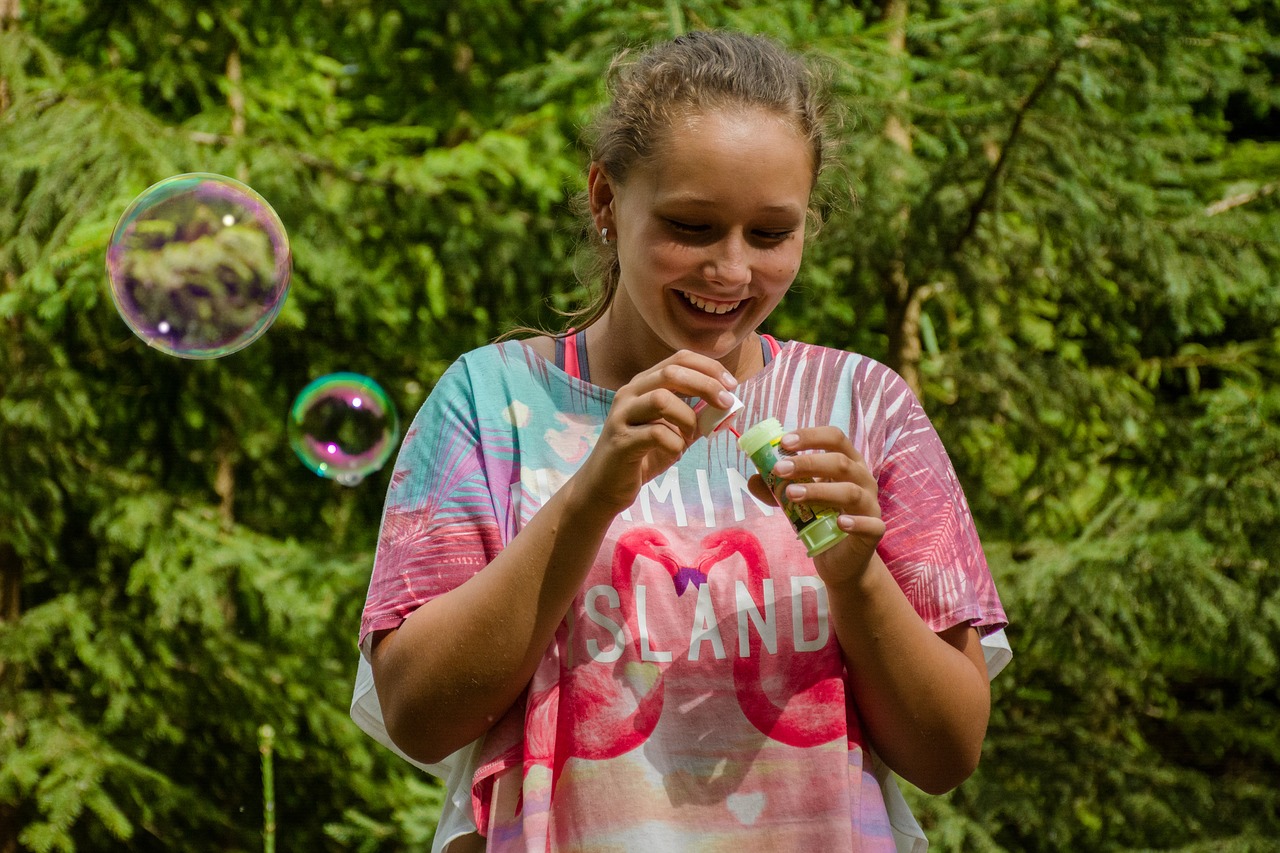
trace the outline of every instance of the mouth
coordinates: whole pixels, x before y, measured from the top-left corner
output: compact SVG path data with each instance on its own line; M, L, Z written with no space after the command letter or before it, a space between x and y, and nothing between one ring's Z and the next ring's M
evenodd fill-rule
M701 312L712 315L720 315L727 314L737 309L742 305L744 300L725 302L711 300L683 291L677 291L685 302Z

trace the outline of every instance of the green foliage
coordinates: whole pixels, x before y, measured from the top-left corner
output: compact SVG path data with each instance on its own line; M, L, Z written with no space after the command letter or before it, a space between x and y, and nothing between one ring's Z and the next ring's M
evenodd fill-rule
M810 52L830 74L846 140L820 198L827 219L769 332L850 348L893 362L917 342L923 397L957 463L1013 623L1014 664L994 685L995 708L982 769L960 789L940 799L907 792L938 850L1265 850L1280 833L1277 651L1280 646L1280 393L1280 141L1263 130L1280 105L1274 70L1280 19L1272 2L911 3L900 50L878 3L800 2L327 2L25 2L21 19L0 22L0 789L0 848L37 851L258 849L263 837L259 727L275 729L276 820L281 849L383 851L429 846L442 791L356 731L347 717L358 624L386 475L349 490L311 476L291 455L284 430L291 398L314 377L343 369L374 375L408 417L453 357L516 324L550 324L581 295L572 260L582 232L568 204L585 183L578 132L600 100L607 63L616 49L707 25L766 32ZM273 204L288 229L295 262L292 293L270 332L244 351L212 362L184 362L145 348L119 320L106 289L103 258L115 219L145 186L183 171L219 172L246 181ZM895 338L904 288L922 310L916 334Z
M423 778L409 778L404 785L389 789L381 806L390 810L390 816L380 820L353 809L345 810L341 820L326 825L325 830L327 836L337 842L341 849L355 853L369 853L390 848L420 850L429 849L439 817L444 795L442 787Z

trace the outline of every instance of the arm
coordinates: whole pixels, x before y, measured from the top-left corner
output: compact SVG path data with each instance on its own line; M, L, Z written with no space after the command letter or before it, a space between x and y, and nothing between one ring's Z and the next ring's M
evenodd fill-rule
M633 503L643 485L672 465L696 437L696 416L681 396L714 398L733 382L715 360L681 351L618 390L598 441L581 467L487 566L458 586L422 604L396 628L374 638L371 659L375 685L389 736L409 757L433 764L485 733L510 708L524 690L591 567L613 517Z
M533 517L527 525L491 563L460 586L423 604L396 628L375 639L371 659L376 688L390 737L408 756L433 764L485 733L519 697L531 677L592 563L613 515L583 495L584 484L574 476ZM561 535L570 528L573 536Z
M800 430L784 438L785 449L802 454L773 467L778 476L815 479L814 483L786 487L789 500L839 511L839 527L851 535L814 560L829 593L831 619L849 674L849 686L871 746L894 771L929 794L949 791L969 776L977 766L990 712L990 690L976 629L963 624L935 634L920 617L875 549L886 530L880 515L876 481L846 435L834 426ZM773 499L763 484L752 477L753 492L763 499Z
M876 753L903 778L930 794L949 791L970 776L978 764L990 712L990 689L977 629L961 624L936 634L925 625L877 554L860 573L827 585L834 628L850 675L849 681L863 726Z

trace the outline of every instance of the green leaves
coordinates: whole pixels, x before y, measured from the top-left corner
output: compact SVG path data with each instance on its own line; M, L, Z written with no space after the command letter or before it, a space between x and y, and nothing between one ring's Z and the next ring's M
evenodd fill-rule
M281 849L390 851L429 844L441 791L355 730L347 718L355 639L387 472L352 490L313 477L292 458L283 424L294 394L319 374L356 369L384 384L407 418L454 356L518 324L551 324L582 293L573 266L581 229L571 208L587 166L577 135L603 95L602 80L615 50L697 27L728 26L769 33L810 53L831 78L846 141L819 191L826 225L809 243L801 276L766 331L844 347L918 371L923 400L953 455L1013 620L1014 665L999 679L986 759L977 777L945 799L912 797L937 847L969 850L1257 849L1276 833L1278 595L1280 366L1280 146L1263 129L1277 106L1275 12L1268 3L911 3L900 50L877 3L332 3L29 3L0 33L0 568L4 581L0 628L0 810L20 820L16 844L31 850L254 850L260 843L258 727L273 727ZM107 292L102 258L116 217L145 186L182 171L211 171L246 180L281 214L294 252L293 290L272 329L244 352L203 364L150 351L119 319ZM921 310L918 329L895 328L912 298Z

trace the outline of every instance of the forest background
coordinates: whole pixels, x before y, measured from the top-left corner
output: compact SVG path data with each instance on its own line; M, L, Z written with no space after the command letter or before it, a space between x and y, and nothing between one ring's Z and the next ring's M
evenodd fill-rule
M956 461L1010 616L1014 663L994 684L994 711L982 766L970 781L943 798L906 791L938 851L1271 850L1280 834L1280 386L1280 4L1274 0L753 2L242 0L0 0L0 851L426 850L439 806L440 787L361 735L347 717L358 627L388 470L351 489L311 475L290 452L284 421L292 399L311 378L346 369L375 377L409 417L451 359L516 324L547 323L582 295L573 260L583 234L568 205L585 181L579 129L603 96L602 78L615 49L713 25L769 33L823 62L846 118L841 178L826 186L827 225L810 242L802 275L767 331L862 352L890 363L916 387ZM189 170L242 178L274 204L291 236L296 272L285 309L263 339L227 358L193 363L145 347L119 319L107 291L103 256L115 219L150 183ZM264 785L261 727L273 729L273 784Z

